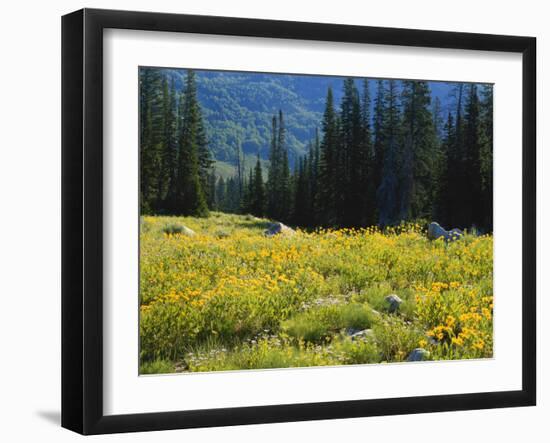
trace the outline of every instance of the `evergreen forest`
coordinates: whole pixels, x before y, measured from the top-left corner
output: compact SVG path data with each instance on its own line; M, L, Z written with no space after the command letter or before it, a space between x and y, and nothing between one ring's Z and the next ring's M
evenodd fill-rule
M272 98L282 88L263 76L259 87L270 92L261 102L261 118L250 132L266 134L247 146L244 133L229 128L250 126L249 120L223 121L224 110L218 110L214 121L211 103L230 95L234 87L247 96L239 106L248 106L246 116L260 106L254 97L254 88L228 81L225 88L215 92L210 86L208 99L202 99L199 90L201 72L172 70L152 68L140 68L140 210L143 215L170 215L208 217L210 211L252 215L271 219L302 228L390 226L409 221L437 221L444 226L492 232L493 164L493 88L491 84L433 82L410 80L349 78L322 83L317 76L310 79L315 87L307 87L308 77L300 78L299 88L283 91L285 104ZM227 119L236 114L234 109L227 109ZM215 144L223 139L223 150ZM301 105L292 107L292 99Z

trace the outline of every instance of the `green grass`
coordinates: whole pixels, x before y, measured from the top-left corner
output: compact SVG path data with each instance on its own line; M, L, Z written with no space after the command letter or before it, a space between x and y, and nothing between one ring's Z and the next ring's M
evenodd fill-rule
M317 342L328 341L334 334L346 329L363 330L371 327L376 317L369 306L356 303L351 304L335 304L316 306L308 309L293 316L281 324L281 329L290 336L310 342Z
M250 216L213 212L209 218L144 216L140 222L140 373L165 373L177 370L207 371L394 362L402 362L416 347L423 347L437 360L492 357L493 348L493 240L491 236L466 235L457 242L429 241L418 223L381 231L377 229L298 231L292 236L264 237L264 231L271 221ZM397 312L391 312L385 298L390 294L397 294L403 301ZM352 339L350 334L370 328L368 336ZM185 227L193 230L195 235L184 235Z
M153 361L147 361L142 363L139 369L139 373L143 375L152 374L160 374L171 373L175 372L175 366L173 362L165 360L155 360Z

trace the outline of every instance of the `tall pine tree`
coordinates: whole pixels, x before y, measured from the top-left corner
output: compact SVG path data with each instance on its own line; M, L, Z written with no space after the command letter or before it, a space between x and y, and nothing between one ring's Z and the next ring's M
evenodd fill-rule
M377 193L379 224L383 226L389 225L398 221L399 201L398 189L399 183L399 160L400 118L400 114L398 100L398 88L396 80L388 80L388 87L383 96L383 103L381 107L384 111L384 117L382 121L381 133L382 145L380 149L383 153L382 173Z
M171 208L174 214L204 217L208 215L208 209L203 184L206 180L201 177L201 171L204 166L201 162L201 153L205 148L204 128L197 96L197 91L194 71L188 70L184 96L183 111L179 144L178 172L175 187L175 197Z
M406 220L431 217L434 204L435 169L437 152L436 137L433 122L433 116L430 110L431 96L428 83L423 81L404 81L402 95L403 123L403 141L401 159L399 220Z
M493 85L483 85L481 93L482 98L481 105L481 119L482 131L480 143L480 167L481 181L482 217L482 226L488 231L493 231Z
M162 88L162 76L159 70L153 69L141 69L140 74L140 196L140 211L145 214L154 212L159 193L159 181L162 168L164 124Z

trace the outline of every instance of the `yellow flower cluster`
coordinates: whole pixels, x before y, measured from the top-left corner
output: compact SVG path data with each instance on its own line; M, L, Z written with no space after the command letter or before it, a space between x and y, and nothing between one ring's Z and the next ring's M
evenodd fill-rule
M492 272L488 272L485 278L474 286L473 282L464 285L458 282L433 282L429 288L420 285L416 285L416 310L418 321L428 327L426 333L432 340L434 353L441 358L480 358L492 356L493 321L493 298L491 294L492 290Z

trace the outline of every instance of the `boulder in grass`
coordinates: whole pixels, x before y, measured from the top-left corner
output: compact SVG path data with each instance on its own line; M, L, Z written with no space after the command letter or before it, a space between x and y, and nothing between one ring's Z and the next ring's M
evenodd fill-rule
M267 230L264 231L264 235L268 237L270 237L281 234L284 235L294 235L296 231L280 222L273 222L275 223L271 223Z
M351 334L350 335L351 340L361 340L366 339L373 336L373 332L372 329L365 329L363 330L355 331Z
M397 312L399 308L403 301L400 297L395 294L391 294L385 297L385 302L387 303L388 307L388 311L391 313Z
M430 359L430 352L422 348L416 348L411 352L407 358L407 361L412 362L421 361L425 361Z
M427 235L430 240L436 240L441 237L446 238L448 234L448 232L437 223L433 222L429 224L428 228Z
M436 222L432 222L428 227L428 231L427 235L430 240L436 240L442 237L446 242L453 241L460 239L463 235L463 231L459 229L455 228L448 231L443 228Z
M182 226L183 229L182 230L181 234L186 236L190 236L191 237L196 235L195 231L185 226Z

